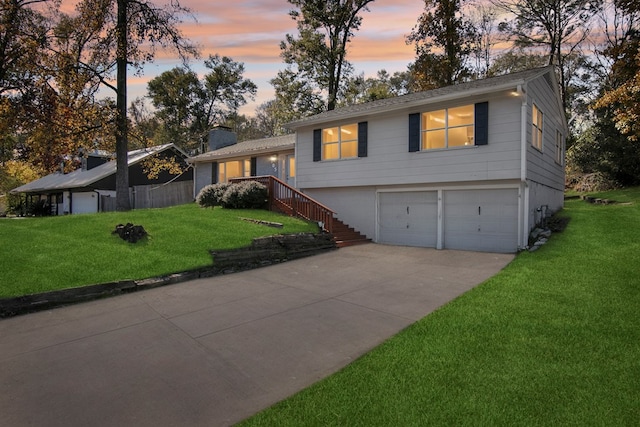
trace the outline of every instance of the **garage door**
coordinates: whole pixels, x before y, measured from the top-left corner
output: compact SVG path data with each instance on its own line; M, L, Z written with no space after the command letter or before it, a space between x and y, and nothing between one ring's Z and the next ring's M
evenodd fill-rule
M402 192L380 193L379 199L378 242L383 243L427 247L436 247L437 237L437 220L438 204L437 191L429 192Z
M510 253L517 251L518 241L518 189L501 189L499 190L481 190L447 191L444 194L444 248L453 249Z
M85 192L81 193L72 193L72 214L90 213L94 213L98 212L98 203L97 194L92 192Z

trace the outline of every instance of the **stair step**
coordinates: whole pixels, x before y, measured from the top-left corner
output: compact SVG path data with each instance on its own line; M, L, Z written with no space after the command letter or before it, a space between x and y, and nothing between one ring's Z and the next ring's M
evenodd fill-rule
M336 240L336 245L338 248L357 245L361 244L370 243L372 239L365 238L364 239L354 240L345 240L347 241Z
M361 233L336 218L334 218L332 226L332 234L337 247L344 247L367 243L371 242L371 240Z

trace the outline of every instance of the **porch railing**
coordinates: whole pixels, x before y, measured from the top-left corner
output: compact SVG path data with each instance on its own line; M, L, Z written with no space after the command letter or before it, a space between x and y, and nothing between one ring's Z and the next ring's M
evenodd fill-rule
M327 232L332 233L333 220L335 212L277 178L273 176L260 176L256 177L252 177L234 178L229 181L234 182L239 182L249 180L260 182L267 187L268 193L268 205L269 210L281 212L295 217L299 217L316 222Z

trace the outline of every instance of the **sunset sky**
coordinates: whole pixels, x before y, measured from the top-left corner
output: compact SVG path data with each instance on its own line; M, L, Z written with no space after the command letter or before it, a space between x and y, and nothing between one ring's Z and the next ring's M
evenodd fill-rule
M202 59L190 61L192 69L201 74L206 72L202 62L210 54L218 54L231 57L234 61L245 63L245 76L258 85L257 99L241 109L241 113L252 115L256 106L273 97L273 89L268 82L284 67L281 59L279 45L287 33L298 35L295 24L288 14L292 7L286 0L235 0L229 1L213 0L182 0L181 4L193 11L198 22L185 22L182 26L184 36L200 46ZM405 45L405 37L411 32L424 8L423 0L377 0L369 4L369 12L362 13L363 22L349 47L347 59L354 64L356 72L372 76L379 70L384 68L391 73L405 70L408 63L413 62L415 55L412 46ZM141 77L131 77L129 81L129 100L145 95L147 82L163 72L181 64L178 59L171 57L171 52L160 52L155 62L146 66ZM163 4L163 0L156 3Z

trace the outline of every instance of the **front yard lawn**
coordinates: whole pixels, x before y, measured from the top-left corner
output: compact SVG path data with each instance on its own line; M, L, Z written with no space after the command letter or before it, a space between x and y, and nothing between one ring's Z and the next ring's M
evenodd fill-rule
M536 252L519 254L501 273L418 322L334 375L244 422L243 426L559 426L637 426L640 414L640 188L596 195L632 204L592 205L580 200L567 201L564 213L572 219L563 233L553 235L549 243Z
M42 218L0 219L0 298L23 295L58 289L129 279L142 279L210 265L212 260L208 250L236 248L249 245L254 237L285 233L318 232L316 224L262 210L202 209L196 203L161 209L149 209L120 212ZM134 244L128 243L111 233L117 224L130 222L144 227L150 236ZM283 229L274 228L241 220L240 217L282 223Z

